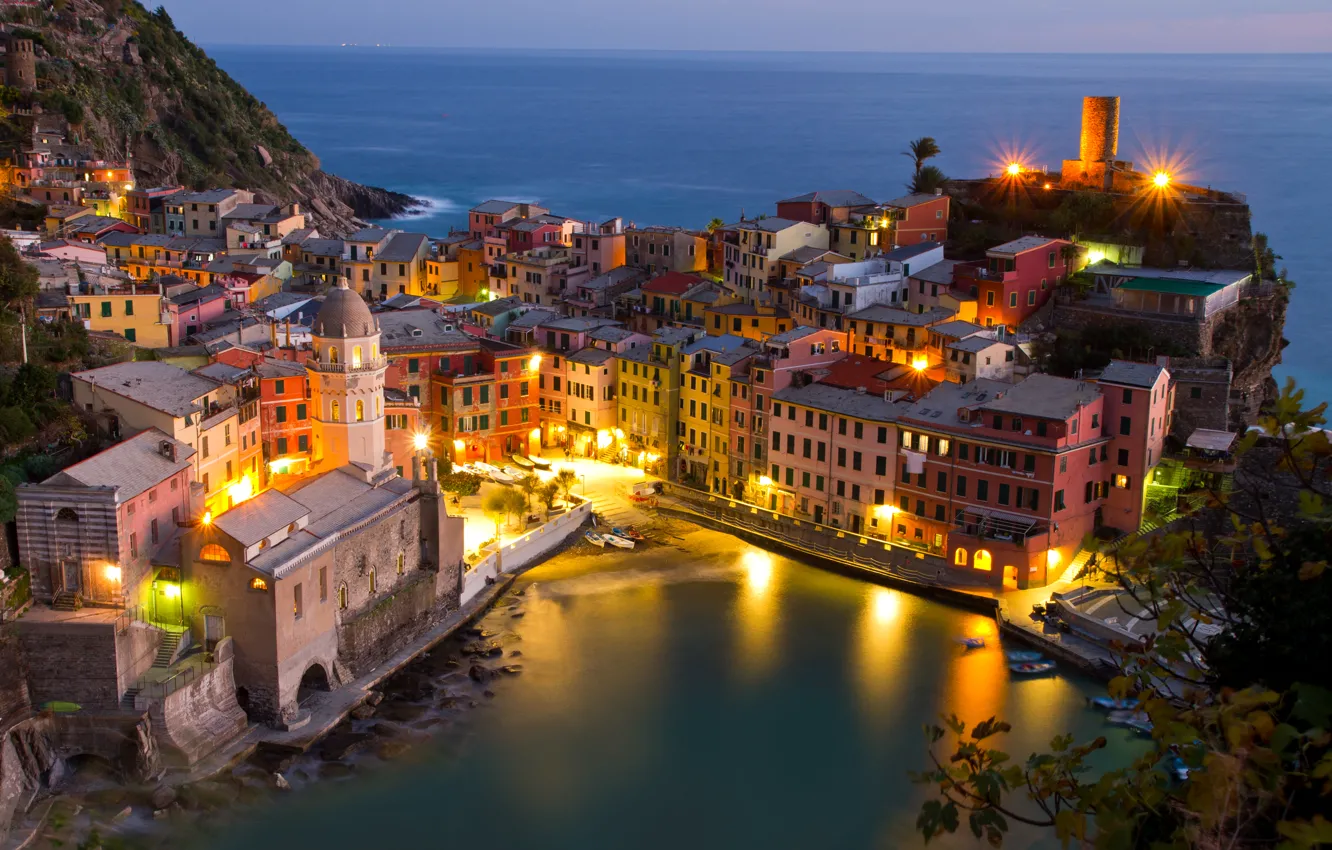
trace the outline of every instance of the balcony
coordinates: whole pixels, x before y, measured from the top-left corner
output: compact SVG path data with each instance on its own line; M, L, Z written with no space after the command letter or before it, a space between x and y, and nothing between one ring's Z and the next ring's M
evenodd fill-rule
M316 371L327 373L362 374L371 373L387 367L387 360L382 357L363 360L358 366L345 362L330 363L318 361L314 359L307 360L306 368Z
M1049 528L1043 521L1014 514L973 510L964 510L961 516L956 519L953 525L953 533L977 538L983 540L993 540L1021 545L1025 545L1028 538L1048 533Z

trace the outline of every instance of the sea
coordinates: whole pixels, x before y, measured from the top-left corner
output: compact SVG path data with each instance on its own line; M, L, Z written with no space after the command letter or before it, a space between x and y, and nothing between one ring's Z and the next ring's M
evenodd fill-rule
M1276 377L1295 379L1310 401L1332 400L1332 370L1320 352L1332 302L1327 283L1326 228L1317 211L1332 197L1332 54L1232 55L757 53L618 51L545 51L206 45L216 62L269 106L332 173L422 197L427 207L393 225L440 235L465 224L467 208L488 198L536 201L572 218L702 227L711 219L775 213L775 200L817 189L853 189L882 200L903 194L912 164L902 153L910 139L932 135L943 151L934 162L951 177L992 174L1010 160L1052 167L1077 156L1081 100L1086 94L1122 97L1119 157L1147 165L1165 164L1182 180L1246 194L1256 230L1265 232L1297 286L1284 331L1290 343Z

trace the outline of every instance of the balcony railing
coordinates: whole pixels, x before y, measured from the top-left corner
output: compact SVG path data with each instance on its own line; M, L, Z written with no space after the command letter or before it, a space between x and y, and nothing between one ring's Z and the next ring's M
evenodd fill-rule
M311 359L306 362L307 368L322 372L335 373L370 373L387 366L387 360L382 357L363 360L358 366L345 362L330 363Z

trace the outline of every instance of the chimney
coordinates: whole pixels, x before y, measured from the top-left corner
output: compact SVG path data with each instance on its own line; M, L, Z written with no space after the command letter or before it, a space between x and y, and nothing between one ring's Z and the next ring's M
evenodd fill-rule
M420 482L421 478L421 457L419 453L413 454L412 461L412 479L414 483Z

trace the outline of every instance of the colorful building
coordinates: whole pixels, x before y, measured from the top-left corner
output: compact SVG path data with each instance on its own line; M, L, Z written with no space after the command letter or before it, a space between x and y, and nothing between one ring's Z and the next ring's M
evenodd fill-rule
M1073 244L1066 240L1027 236L989 249L986 264L959 264L954 269L956 287L977 297L977 322L986 326L1002 325L1014 329L1048 302L1058 284L1064 279L1069 269L1065 248Z
M665 327L653 333L651 346L640 345L616 354L618 377L619 428L625 432L630 454L635 457L644 452L646 468L655 468L659 461L666 461L668 469L673 469L681 442L679 428L681 374L684 367L684 347L702 334L701 330Z
M731 494L731 390L742 382L733 383L732 378L747 374L749 360L761 352L755 341L739 336L702 336L684 348L680 379L680 402L679 421L680 441L683 445L677 473L682 481L695 487L724 495Z
M779 258L801 247L829 249L829 233L825 225L780 218L767 218L728 225L719 230L724 247L723 283L732 291L746 300L757 301L766 295L769 282L777 280L780 272Z

